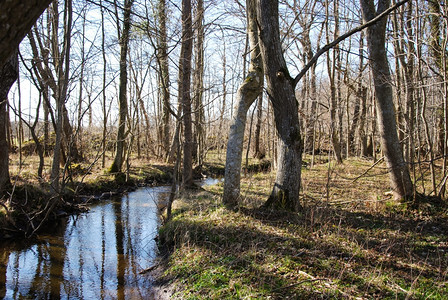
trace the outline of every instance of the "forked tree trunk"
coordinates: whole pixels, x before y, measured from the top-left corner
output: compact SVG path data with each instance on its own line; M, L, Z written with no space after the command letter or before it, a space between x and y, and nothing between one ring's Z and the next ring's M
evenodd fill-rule
M390 171L390 179L392 188L396 198L402 199L413 195L413 185L411 181L409 171L404 159L398 137L393 100L390 71L387 57L385 35L387 18L383 18L372 26L367 28L367 40L369 52L369 58L374 82L376 98L376 105L378 113L378 127L381 138L382 148L387 166ZM373 0L361 0L361 5L364 19L366 22L373 19L377 15L387 9L390 5L388 0L379 0L376 8Z
M279 141L278 168L275 183L270 197L264 206L275 208L280 208L296 211L300 210L299 195L301 176L302 152L302 143L299 124L298 111L298 104L295 97L293 80L289 74L283 54L279 30L278 1L266 0L257 0L257 17L259 25L260 46L267 84L267 92L273 107L277 132L279 136Z
M0 154L0 197L6 188L10 185L9 168L9 147L7 137L7 123L8 119L7 114L7 104L8 106L7 96L12 85L17 80L18 74L18 57L15 53L4 65L2 69L0 66Z
M231 207L238 205L238 200L240 196L240 187L241 167L245 126L246 124L247 112L251 105L262 92L263 84L263 71L258 40L258 32L255 5L255 0L246 0L248 26L247 30L249 38L251 60L248 74L238 90L236 100L236 107L234 108L233 119L230 128L227 146L224 187L223 198L223 203Z

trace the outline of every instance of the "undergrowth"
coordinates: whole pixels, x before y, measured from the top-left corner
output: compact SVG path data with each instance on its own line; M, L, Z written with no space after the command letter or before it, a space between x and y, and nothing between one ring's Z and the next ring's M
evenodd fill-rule
M160 244L170 251L163 278L170 282L175 291L173 296L182 299L448 299L448 239L446 234L448 227L446 206L429 201L418 210L393 200L387 190L388 185L384 169L376 168L361 178L357 178L372 162L361 160L350 160L342 166L317 165L303 172L302 211L298 213L280 212L260 209L261 204L268 196L273 180L273 173L249 174L242 182L242 205L235 211L226 209L221 203L222 183L209 187L204 191L186 193L176 200L173 219L160 229Z

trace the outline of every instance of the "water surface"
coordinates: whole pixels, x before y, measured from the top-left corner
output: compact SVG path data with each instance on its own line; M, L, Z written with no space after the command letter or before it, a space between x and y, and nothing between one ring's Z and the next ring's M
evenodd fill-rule
M156 255L156 244L154 240L158 229L157 201L166 199L170 187L152 187L142 188L123 197L102 202L93 206L89 212L76 216L69 217L58 224L54 224L55 230L50 234L39 236L37 241L30 245L20 245L16 244L0 245L0 299L58 299L152 299L150 276L138 273L152 266Z

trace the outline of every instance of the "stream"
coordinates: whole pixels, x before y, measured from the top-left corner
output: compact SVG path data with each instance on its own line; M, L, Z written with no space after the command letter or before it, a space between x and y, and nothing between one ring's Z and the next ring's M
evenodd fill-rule
M100 202L92 206L88 212L66 218L54 225L54 231L40 236L32 244L20 242L1 243L0 262L0 299L152 299L152 277L138 273L152 266L157 254L157 246L154 239L157 234L159 219L157 211L157 201L166 201L170 188L166 186L141 188L124 196ZM201 185L216 184L217 179L206 179Z

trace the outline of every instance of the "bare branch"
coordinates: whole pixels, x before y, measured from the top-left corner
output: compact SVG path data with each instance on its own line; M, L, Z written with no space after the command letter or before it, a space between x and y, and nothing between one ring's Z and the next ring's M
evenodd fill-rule
M301 79L306 73L317 61L320 56L328 51L334 47L342 41L356 33L361 31L364 29L373 25L393 11L406 3L411 0L404 0L399 2L398 2L371 20L355 28L340 36L320 49L305 66L300 72L293 80L293 87L295 87Z

